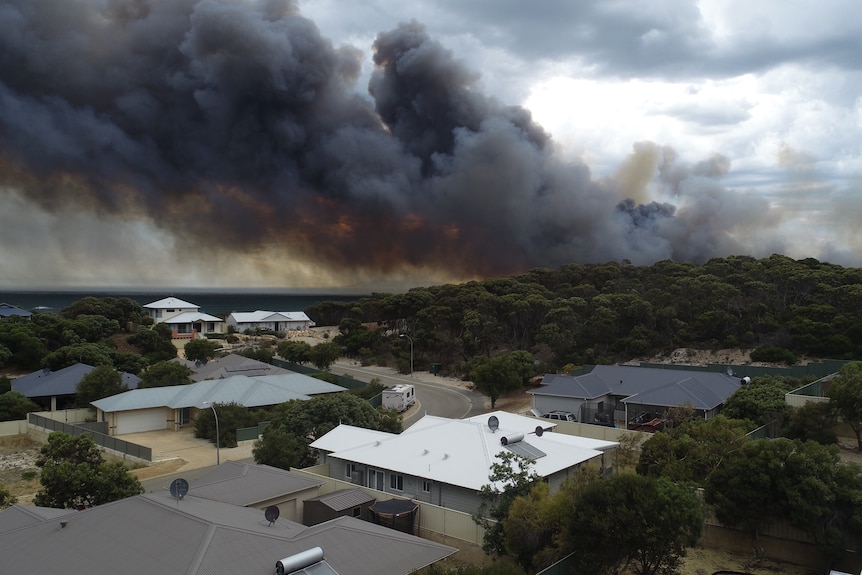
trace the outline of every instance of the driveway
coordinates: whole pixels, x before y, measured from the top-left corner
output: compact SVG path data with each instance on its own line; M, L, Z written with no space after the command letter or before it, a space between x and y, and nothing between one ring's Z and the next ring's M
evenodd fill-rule
M152 448L153 464L164 462L180 460L185 462L178 467L174 467L177 471L207 467L215 464L217 459L217 451L215 445L204 439L195 438L193 430L189 428L177 432L165 430L127 434L116 437L125 440ZM222 447L218 449L218 456L221 461L248 459L252 457L253 442L250 441L233 448Z

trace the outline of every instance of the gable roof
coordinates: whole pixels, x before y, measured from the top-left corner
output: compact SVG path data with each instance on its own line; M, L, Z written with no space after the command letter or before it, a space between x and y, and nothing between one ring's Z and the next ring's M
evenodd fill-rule
M190 482L189 494L199 497L246 507L322 485L326 482L285 470L265 465L250 464L233 461L228 461L217 466L199 478Z
M564 397L588 400L610 395L623 396L627 402L664 406L674 406L689 403L696 409L710 410L719 406L740 387L740 379L723 373L694 370L650 368L632 366L598 365L588 374L577 376L550 374L545 375L540 388L528 392L534 395Z
M0 317L9 317L16 316L27 317L31 317L32 313L28 311L23 309L4 302L5 303L0 303Z
M176 316L163 320L163 323L170 324L178 324L191 323L199 321L214 322L224 322L221 318L197 311L190 311L179 314Z
M197 309L200 307L196 304L190 303L180 299L171 296L143 305L144 308L153 309L183 309L192 308Z
M12 380L11 385L12 389L28 397L44 397L66 395L72 395L76 393L78 385L83 377L93 371L95 367L82 363L78 363L56 371L47 369L39 370ZM127 373L121 373L122 383L130 389L136 389L141 380L138 376Z
M328 456L435 481L477 490L489 483L489 471L499 453L509 451L535 458L533 469L540 477L546 477L589 460L602 454L598 447L609 448L619 444L594 440L585 443L581 437L554 433L535 434L536 427L549 428L554 426L535 419L499 411L468 419L456 420L426 415L399 435L377 436L365 433L362 444L351 436L355 428L344 430L342 424L331 432L342 438L343 446L339 448L328 433L310 445L315 448L336 447ZM498 418L499 428L493 431L487 424L490 415ZM502 437L511 438L507 447L501 443Z
M179 358L172 360L182 363L192 369L193 373L191 377L192 381L200 381L206 379L214 379L228 377L235 375L244 375L250 377L289 373L296 373L271 364L237 354L229 354L220 358L201 363L191 361Z
M174 408L199 407L205 402L212 404L236 403L248 407L255 407L273 405L293 400L307 400L311 397L296 389L313 389L320 393L329 393L337 391L346 391L345 388L298 373L290 373L270 378L253 378L240 375L222 379L202 381L184 385L137 389L94 401L90 404L104 412L117 412L160 407Z
M295 322L310 321L310 318L303 312L289 312L285 311L277 312L261 310L257 310L253 312L232 312L229 317L238 323L256 323L280 321L278 322L290 321Z
M281 518L271 525L260 511L187 495L179 502L164 491L129 498L77 512L63 518L67 524L62 528L58 519L51 519L0 534L0 547L5 573L34 573L45 569L45 565L56 566L66 573L111 574L121 571L126 574L177 573L200 575L236 574L272 575L277 561L317 546L324 550L325 560L336 572L355 575L406 574L422 568L455 552L453 548L350 517L339 518L310 528Z

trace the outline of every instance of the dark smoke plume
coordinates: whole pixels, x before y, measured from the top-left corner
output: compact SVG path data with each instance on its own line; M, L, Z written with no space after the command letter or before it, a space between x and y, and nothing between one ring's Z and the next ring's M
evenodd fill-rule
M691 167L680 165L671 149L640 143L616 179L596 181L583 163L560 160L549 137L523 108L505 106L477 91L476 77L414 22L380 34L373 46L375 69L368 89L374 103L354 91L362 63L356 48L336 48L288 1L243 2L203 0L77 2L65 0L10 0L0 7L0 188L14 190L45 210L88 209L108 217L152 222L177 239L179 247L216 259L220 252L252 253L275 246L288 260L356 272L356 277L393 274L404 268L442 270L452 280L520 272L532 267L626 259L640 265L667 258L695 260L747 251L737 237L752 223L751 198L733 196L716 182L730 166L721 156ZM654 191L679 199L678 206L647 200Z

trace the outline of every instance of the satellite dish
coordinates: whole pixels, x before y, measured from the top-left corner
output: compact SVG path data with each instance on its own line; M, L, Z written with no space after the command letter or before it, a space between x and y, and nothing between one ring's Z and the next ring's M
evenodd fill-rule
M172 496L177 499L181 499L188 493L189 487L188 481L182 478L178 478L173 481L170 486L170 492Z
M280 513L279 507L272 505L267 507L265 511L265 517L267 521L268 521L270 525L274 524L279 517Z
M495 432L499 427L499 420L495 415L494 417L493 415L489 417L487 425L492 432Z
M544 431L544 430L541 426L537 426L535 430L535 434L537 437L541 437L543 435Z

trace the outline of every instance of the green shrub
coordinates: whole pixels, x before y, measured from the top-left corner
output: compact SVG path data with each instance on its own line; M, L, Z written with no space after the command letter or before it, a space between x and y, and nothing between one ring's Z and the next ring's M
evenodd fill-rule
M798 358L796 354L790 350L779 347L763 347L754 349L750 354L751 360L755 362L776 363L784 363L792 365L798 362Z

